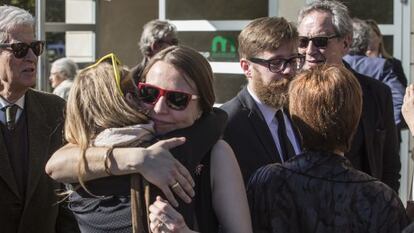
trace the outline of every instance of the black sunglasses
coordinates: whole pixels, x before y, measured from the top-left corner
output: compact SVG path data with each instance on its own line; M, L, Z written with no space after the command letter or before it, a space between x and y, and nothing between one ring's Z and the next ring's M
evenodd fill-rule
M262 65L266 66L269 70L270 71L274 73L279 73L286 69L287 65L292 69L296 71L301 69L304 63L305 59L304 55L298 54L297 55L287 59L281 58L277 58L266 60L267 59L255 58L248 58L251 62Z
M34 41L29 44L20 42L21 43L2 43L0 44L0 48L11 48L11 49L13 53L16 58L22 58L26 56L29 50L30 47L36 56L38 56L42 54L44 50L44 44L46 44L42 41Z
M150 84L144 83L138 83L138 93L140 100L147 104L155 105L161 96L165 96L166 100L166 104L172 109L181 111L185 109L188 105L191 100L200 98L196 95L183 92L177 91L166 90L156 86Z
M314 46L318 48L323 48L327 47L329 39L337 38L340 36L336 34L335 35L329 36L321 36L311 37L299 36L299 48L307 48L310 41L312 41Z

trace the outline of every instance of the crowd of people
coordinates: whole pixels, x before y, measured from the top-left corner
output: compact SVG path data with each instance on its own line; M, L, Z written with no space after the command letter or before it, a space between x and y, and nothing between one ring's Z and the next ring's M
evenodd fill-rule
M226 232L242 233L261 232L301 233L362 232L414 232L403 204L398 196L400 167L398 131L406 124L414 133L414 85L409 85L398 61L385 51L381 34L374 20L351 19L345 5L335 0L316 0L304 6L299 13L297 25L281 17L265 17L252 20L237 37L240 65L248 84L233 98L218 108L213 107L215 100L213 72L206 58L194 49L179 44L176 28L166 21L154 20L145 25L138 44L144 59L129 71L113 52L104 56L89 66L78 71L76 63L64 57L52 63L50 79L54 95L35 90L37 62L45 47L44 42L35 39L35 19L26 10L11 6L0 6L0 220L1 232L10 233L38 232L42 233L111 232L115 233L174 232L178 233L197 232L205 233Z

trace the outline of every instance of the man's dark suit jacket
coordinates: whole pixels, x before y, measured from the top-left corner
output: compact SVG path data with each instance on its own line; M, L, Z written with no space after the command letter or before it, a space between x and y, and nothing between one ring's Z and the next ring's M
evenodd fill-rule
M354 166L357 168L373 176L378 178L398 192L400 175L399 173L401 165L398 153L398 144L396 128L394 123L392 99L390 89L384 84L376 80L354 72L361 86L363 93L363 109L358 129L356 134L362 137L354 137L350 153L345 154L354 165L360 164L359 160L363 158L368 161L368 166L364 167ZM252 174L260 167L270 163L281 162L273 139L266 123L261 113L256 104L248 92L245 88L235 97L221 106L228 114L228 124L224 133L224 140L228 142L234 151L239 163L246 184Z
M393 69L393 64L389 61L385 59L381 58L375 58L359 55L344 55L344 60L357 72L380 81L387 85L391 89L393 101L394 111L394 117L396 125L400 124L402 116L401 113L401 109L405 92L405 88L403 84L400 80L397 74Z
M62 146L63 142L64 109L65 101L57 96L32 90L27 90L25 98L25 109L28 128L29 150L29 167L25 197L18 191L18 187L15 179L2 133L0 133L0 232L5 233L44 233L67 232L77 232L77 226L73 218L62 205L57 204L58 200L55 191L62 188L60 185L47 176L45 172L45 165L52 153Z
M363 107L358 129L356 135L362 135L362 137L355 137L351 147L351 151L345 154L351 162L356 168L373 176L379 179L397 192L399 188L400 171L401 165L399 154L399 145L396 126L394 121L393 106L391 91L389 87L383 83L377 80L356 72L346 63L344 63L347 68L352 71L359 82L361 86L363 94ZM355 166L358 163L355 161L362 158L367 159L369 167L361 167Z
M281 162L280 157L271 133L263 116L255 102L248 92L245 86L238 94L237 96L222 105L221 108L227 112L228 116L228 121L227 126L224 132L224 139L232 148L238 161L246 185L250 176L260 167L264 165L277 162Z

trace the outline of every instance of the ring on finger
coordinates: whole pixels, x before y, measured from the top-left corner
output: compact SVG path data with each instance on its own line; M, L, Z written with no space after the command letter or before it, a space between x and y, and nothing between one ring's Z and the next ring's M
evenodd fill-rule
M171 189L172 189L176 188L180 186L179 182L177 180L177 182L172 185L171 184Z
M159 222L156 227L159 228L160 228L165 224L163 222Z

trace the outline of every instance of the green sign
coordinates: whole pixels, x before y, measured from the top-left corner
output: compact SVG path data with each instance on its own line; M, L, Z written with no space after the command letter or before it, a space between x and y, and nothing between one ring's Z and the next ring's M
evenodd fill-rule
M236 52L235 39L231 37L217 36L215 36L212 41L211 48L211 57L214 59L224 59L222 58L232 59L236 58Z

